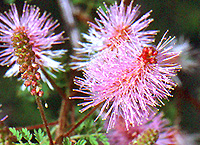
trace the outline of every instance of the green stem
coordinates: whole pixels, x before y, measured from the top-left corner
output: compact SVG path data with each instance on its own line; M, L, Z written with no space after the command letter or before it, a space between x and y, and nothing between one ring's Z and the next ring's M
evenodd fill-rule
M94 134L90 134L76 135L72 136L69 138L73 140L74 139L87 138L90 136L98 136L100 134L96 133Z
M48 125L44 110L40 99L36 94L35 98L36 96L36 102L38 106L40 113L42 119L47 132L48 138L49 136L50 145L54 145L50 131Z

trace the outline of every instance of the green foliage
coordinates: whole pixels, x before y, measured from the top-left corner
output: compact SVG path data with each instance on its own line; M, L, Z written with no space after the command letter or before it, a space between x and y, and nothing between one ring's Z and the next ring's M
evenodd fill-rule
M22 130L17 130L13 127L14 128L9 128L10 132L12 132L13 136L15 136L16 137L18 142L20 143L18 144L31 145L37 144L39 143L40 144L48 144L48 141L46 140L44 141L45 136L44 135L44 131L43 133L42 129L34 130L34 133L32 133L28 130L26 128L22 128ZM34 143L32 141L34 135L34 138L38 143ZM19 143L14 143L17 144Z
M90 143L93 145L98 145L97 139L95 135L90 135L88 138Z
M44 138L44 132L40 129L37 130L39 131L34 130L35 139L39 142L42 142Z
M71 143L70 140L67 136L65 139L64 137L62 144L65 145L72 145L72 141ZM87 141L83 139L79 139L74 145L84 145L88 142Z
M83 139L88 140L88 142L92 145L98 145L100 142L104 144L105 145L109 145L108 139L105 134L104 132L105 132L103 128L104 124L102 123L105 123L101 120L99 120L96 122L93 121L92 116L84 122L75 130L77 135L71 136L70 139Z
M26 128L22 128L22 130L16 130L16 128L12 127L14 128L9 128L10 132L17 138L17 142L18 142L20 143L16 143L14 144L29 145L38 145L38 144L40 145L49 144L49 140L48 142L46 135L45 137L45 133L41 130L43 129L33 130L33 133L32 133L28 130ZM72 143L72 142L67 136L65 139L64 137L62 144L64 145L85 145L88 142L84 139L80 139L74 144L74 140L73 143L73 144ZM94 142L94 139L90 140L93 142ZM32 143L34 142L31 140L33 140L37 143Z
M21 130L22 134L22 135L26 140L30 141L32 138L32 134L30 133L31 132L26 129L26 128L22 128L22 132Z
M84 145L88 142L85 140L80 140L82 139L78 140L78 142L74 145Z
M65 145L72 145L72 144L67 136L65 139L64 137L62 144Z
M22 137L23 137L20 131L16 130L13 126L13 128L9 128L10 132L12 132L14 136L18 137L17 138L17 141L21 141Z

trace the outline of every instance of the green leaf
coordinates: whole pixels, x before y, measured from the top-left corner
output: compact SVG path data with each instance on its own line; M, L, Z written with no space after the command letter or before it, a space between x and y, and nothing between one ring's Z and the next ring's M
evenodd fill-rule
M97 132L101 132L103 129L104 128L100 127L97 129Z
M44 135L44 131L43 133L42 129L38 129L38 131L34 130L34 134L35 138L39 143L42 142Z
M78 142L74 145L84 145L88 142L86 141L87 140L82 139L78 140Z
M96 137L95 137L91 135L90 137L89 135L89 142L93 145L98 145L98 142L96 141Z
M100 133L98 139L105 145L109 145L111 143L108 142L108 138L105 136L107 135L105 135L101 133L101 135Z
M64 137L62 144L65 145L72 145L72 144L67 136L65 139Z
M13 128L9 128L10 132L12 132L13 135L17 137L17 141L20 141L22 138L22 133L21 135L20 131L16 130L13 126Z
M21 131L24 138L28 141L30 141L32 138L32 134L30 133L31 132L26 129L28 128L22 128L22 131Z

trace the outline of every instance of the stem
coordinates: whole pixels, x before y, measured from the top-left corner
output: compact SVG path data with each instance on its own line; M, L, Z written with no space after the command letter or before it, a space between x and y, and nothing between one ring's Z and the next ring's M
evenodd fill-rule
M98 105L96 106L83 118L73 127L65 134L64 135L59 137L60 138L57 138L56 143L57 141L57 140L62 137L62 138L65 137L69 136L69 134L73 132L77 127L89 117L98 107Z
M75 135L70 137L71 140L76 139L84 138L88 138L90 136L98 136L100 134L96 133L93 133L95 134L87 134L79 135Z
M50 144L50 145L54 145L50 131L48 127L48 125L44 110L40 99L36 94L35 98L36 96L36 102L38 106L40 113L42 119L47 132L49 138Z
M58 122L59 126L58 124L58 128L56 132L56 141L58 137L63 135L66 130L67 126L67 118L66 118L70 102L69 101L68 97L66 97L66 95L62 90L61 88L57 86L53 79L51 79L51 78L48 74L44 69L42 66L41 69L46 78L49 80L52 85L57 91L62 98L62 100L60 112ZM59 138L59 142L57 142L61 144L62 142L62 138Z
M16 127L16 130L21 130L22 128L26 128L28 130L38 129L46 126L43 125L45 124L40 124L38 125L29 126L23 127ZM52 126L58 124L58 121L53 121L55 122L48 123L48 126Z
M62 137L65 132L66 132L67 126L67 113L69 112L69 108L73 106L71 102L70 103L68 99L70 94L71 95L74 93L72 92L71 91L74 86L73 87L73 83L74 73L69 73L71 74L73 74L69 76L69 80L68 89L70 91L66 91L68 92L67 102L66 99L63 99L62 101L59 117L59 124L56 134L56 140L57 142L55 143L61 144L63 139L63 137Z
M70 39L70 40L72 47L79 47L78 41L80 40L79 36L80 37L78 29L77 29L75 21L73 15L73 10L72 3L71 5L69 0L57 0L58 2L58 4L62 13L63 20L65 21L66 25L69 28L67 29Z
M63 98L61 105L61 106L58 122L59 125L56 132L56 137L57 143L61 144L63 139L63 138L59 136L62 136L66 130L67 126L67 119L66 115L67 117L67 113L68 107L69 109L68 102L64 99ZM58 140L59 138L59 142Z

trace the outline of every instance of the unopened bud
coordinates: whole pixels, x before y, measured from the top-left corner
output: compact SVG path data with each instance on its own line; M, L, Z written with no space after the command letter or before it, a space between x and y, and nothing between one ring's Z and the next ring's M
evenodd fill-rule
M20 73L24 73L25 71L26 70L22 67L19 67L19 69Z
M38 71L35 75L36 79L39 80L41 79L41 76L39 72Z
M20 76L24 79L27 79L28 75L28 73L24 73Z
M33 75L29 75L29 79L32 80L33 80L34 76Z
M29 59L29 57L25 56L24 60L26 63Z
M34 88L37 84L37 81L33 80L31 83Z
M28 66L27 70L28 72L32 72L32 66Z
M28 80L27 79L24 83L25 86L27 87L31 85L31 82Z
M27 69L28 65L27 63L23 63L22 66L24 69Z
M40 97L42 97L44 94L45 93L41 90L36 94Z
M34 87L31 91L31 95L36 95L36 89Z
M21 51L23 53L27 51L23 48Z
M19 57L21 60L23 58L23 54L20 54Z
M33 63L32 66L35 70L36 72L39 68L39 66L37 64Z

